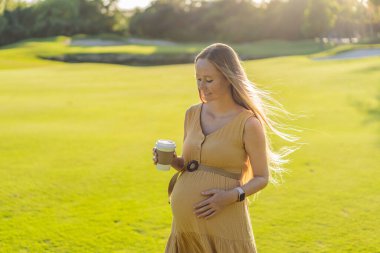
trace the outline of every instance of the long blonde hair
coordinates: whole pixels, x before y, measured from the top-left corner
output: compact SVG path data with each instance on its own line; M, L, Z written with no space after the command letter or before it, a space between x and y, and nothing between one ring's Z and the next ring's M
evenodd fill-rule
M253 112L255 116L259 119L263 127L266 139L266 146L269 175L269 182L276 186L280 184L283 180L282 174L288 171L283 165L289 162L289 159L284 159L289 155L300 147L290 147L284 146L278 152L274 152L272 146L271 141L269 137L267 127L276 135L285 140L294 143L300 138L278 130L283 129L301 131L293 128L285 127L285 124L274 121L270 116L273 116L294 115L289 112L277 101L271 97L270 92L258 87L252 82L248 78L237 54L234 49L227 45L222 43L214 43L201 51L195 58L195 63L200 59L206 59L214 65L227 79L231 84L232 97L236 103ZM242 183L246 183L254 176L250 165L248 170L243 171L242 179ZM198 88L199 96L202 102L206 102L202 97ZM254 194L256 197L258 194Z

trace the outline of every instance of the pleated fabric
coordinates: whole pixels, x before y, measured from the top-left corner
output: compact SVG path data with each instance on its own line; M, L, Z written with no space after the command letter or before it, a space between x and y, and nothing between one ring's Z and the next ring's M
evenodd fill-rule
M172 192L170 202L173 216L171 232L166 245L165 253L256 253L257 251L246 200L241 202L236 202L226 207L220 212L209 219L197 218L193 211L194 204L209 197L200 194L201 192L213 188L229 190L241 185L241 181L207 171L197 170L193 172L184 172L179 176ZM203 134L200 119L203 102L192 106L186 111L185 128L185 136L182 155L186 163L192 160L196 160L205 165L222 169L235 173L240 173L249 166L249 158L244 148L243 137L244 125L247 119L254 115L249 109L242 112L221 128L207 135Z

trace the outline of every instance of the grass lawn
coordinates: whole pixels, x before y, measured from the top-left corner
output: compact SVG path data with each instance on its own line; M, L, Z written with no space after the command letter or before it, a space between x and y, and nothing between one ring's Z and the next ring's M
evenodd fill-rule
M2 55L6 54L14 57L14 50L18 52L18 57L23 57L27 56L32 57L34 62L36 56L46 57L75 54L123 54L144 55L165 54L169 55L174 54L195 54L210 44L206 43L187 43L167 46L145 45L134 45L134 44L118 46L70 46L70 41L72 38L62 36L46 39L32 39L9 45L3 47L3 49L8 49L7 52L2 51ZM265 40L253 43L235 44L229 44L234 48L242 55L248 57L261 58L287 55L320 53L322 51L333 48L332 46L323 46L311 40L307 40L294 42ZM19 55L22 50L23 54ZM6 63L8 64L9 58ZM0 65L1 67L1 58Z
M194 77L193 64L147 67L136 67L100 64L70 64L40 60L35 56L43 53L58 54L67 50L60 42L62 38L57 40L30 41L0 49L0 252L34 253L39 252L105 252L130 253L163 252L171 227L171 209L167 202L167 184L174 172L158 172L152 164L151 150L157 138L169 138L178 142L177 154L181 154L182 147L184 111L191 105L199 102ZM302 130L301 141L308 144L291 156L290 172L285 178L285 182L281 187L268 186L260 194L259 199L250 206L253 229L259 253L379 252L380 175L379 164L380 139L379 133L380 105L380 57L340 61L311 61L308 56L291 56L243 62L248 76L260 86L273 92L273 96L290 111L305 116L288 123ZM141 46L131 47L132 52L144 52ZM274 146L280 146L282 140L274 139Z

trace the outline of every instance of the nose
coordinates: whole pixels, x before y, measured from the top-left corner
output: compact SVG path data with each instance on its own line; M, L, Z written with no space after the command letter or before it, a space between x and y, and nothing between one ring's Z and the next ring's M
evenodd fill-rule
M204 80L200 80L202 81L198 81L198 87L201 88L205 87L206 81Z

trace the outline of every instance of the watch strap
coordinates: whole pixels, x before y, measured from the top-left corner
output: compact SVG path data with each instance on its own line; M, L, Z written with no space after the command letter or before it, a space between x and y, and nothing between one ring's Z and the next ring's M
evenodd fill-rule
M243 187L239 187L235 188L237 189L239 193L238 198L238 200L239 202L244 200L245 198L245 193L243 189L241 188Z

